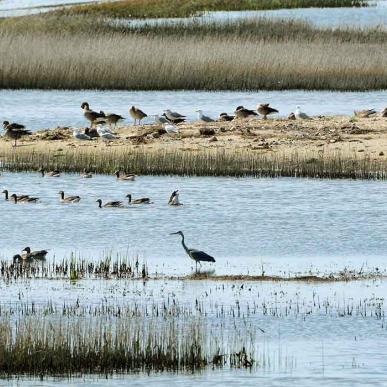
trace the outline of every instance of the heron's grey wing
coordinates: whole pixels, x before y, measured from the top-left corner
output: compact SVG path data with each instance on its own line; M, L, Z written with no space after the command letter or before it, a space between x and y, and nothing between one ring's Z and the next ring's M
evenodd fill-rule
M215 262L215 259L211 256L206 253L205 252L194 249L189 249L190 254L193 258L194 259L200 261Z

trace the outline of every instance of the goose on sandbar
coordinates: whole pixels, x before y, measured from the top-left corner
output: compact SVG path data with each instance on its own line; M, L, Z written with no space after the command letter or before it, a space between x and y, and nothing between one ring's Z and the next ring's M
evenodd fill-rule
M114 173L116 176L117 180L128 181L134 181L136 177L136 175L134 174L130 174L124 175L126 174L120 174L120 171L118 170Z
M247 109L242 106L238 106L234 112L236 118L250 118L258 115L255 111Z
M40 198L34 197L28 197L30 196L20 199L19 200L16 194L12 194L10 197L12 198L15 204L20 203L37 203L39 199Z
M7 137L15 141L14 142L13 146L16 147L17 145L17 140L23 137L24 136L30 135L33 133L29 130L25 129L25 126L17 123L11 123L8 121L3 121L3 127L5 131L5 137Z
M29 197L29 195L16 195L17 200L21 200ZM2 191L2 194L3 192L5 196L5 200L9 200L9 191L5 189L5 190Z
M90 121L91 127L96 124L97 121L101 121L99 120L104 117L104 113L102 112L99 113L95 111L91 110L88 102L83 102L81 105L81 107L84 113L84 117L89 121Z
M195 111L198 113L199 121L206 123L210 122L214 122L214 118L213 120L211 117L204 115L202 109L201 111L200 109Z
M296 120L297 119L310 119L310 115L309 117L306 113L302 112L300 106L297 106L295 113Z
M236 117L228 115L228 114L224 112L220 114L219 117L218 121L228 122L233 120Z
M48 172L42 167L37 171L40 172L41 172L42 177L48 176L49 177L60 177L61 174L59 170L48 171Z
M261 115L262 115L264 120L266 120L268 115L276 113L278 113L278 110L273 108L269 106L271 104L267 103L265 104L259 104L257 107L257 112Z
M126 196L128 199L129 204L152 204L150 200L150 198L140 198L132 200L132 196L131 194L127 194Z
M96 202L98 203L98 207L100 208L104 207L106 208L110 207L121 208L123 207L123 205L122 201L114 201L108 202L103 205L102 204L102 200L100 199L99 198Z
M142 120L143 119L148 116L147 114L140 109L135 107L136 106L132 106L129 110L129 113L134 120L134 125L136 125L137 119L140 126Z
M26 252L26 258L28 259L41 260L45 260L46 256L48 253L48 251L46 250L31 251L30 247L25 247L22 251L22 252Z
M168 205L175 206L181 206L182 204L179 200L179 192L180 191L176 190L174 191L173 191L169 199L168 204Z
M59 191L58 193L60 196L60 202L65 203L77 203L81 200L80 196L69 196L65 197L64 192L65 191Z

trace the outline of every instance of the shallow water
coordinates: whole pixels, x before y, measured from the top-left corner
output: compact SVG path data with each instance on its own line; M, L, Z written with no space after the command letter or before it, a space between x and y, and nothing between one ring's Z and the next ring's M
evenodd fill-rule
M261 274L263 265L266 274L339 271L346 266L360 269L363 264L370 267L383 267L387 249L386 233L387 215L386 182L333 180L226 178L199 178L139 176L135 182L116 181L114 176L97 175L91 179L84 179L75 174L65 175L59 178L42 178L39 173L12 173L4 172L0 182L0 187L19 194L28 194L42 198L39 204L15 204L0 199L1 222L3 226L2 243L2 255L8 259L28 245L35 249L50 249L50 257L64 258L75 252L85 258L100 259L104 250L134 257L138 255L148 263L151 273L182 275L191 273L193 265L182 248L179 236L169 236L171 232L181 230L185 232L188 246L202 249L216 258L215 274ZM120 209L98 208L96 201L100 197L103 201L124 200L129 192L135 197L150 197L155 204ZM65 205L59 202L58 190L64 190L66 195L80 195L82 199L79 204ZM183 206L175 208L166 205L170 194L174 189L180 189Z
M197 114L195 110L201 109L209 116L217 118L221 112L232 113L239 104L254 110L258 103L268 102L280 112L276 117L286 117L300 105L304 111L311 115L352 115L354 110L361 110L367 108L374 108L381 112L387 105L387 91L359 92L301 91L290 90L286 91L270 91L236 92L224 91L216 92L194 91L99 91L89 90L73 91L13 90L0 89L0 105L1 121L5 120L22 123L30 129L35 130L60 126L84 126L88 124L84 117L80 106L83 101L88 101L93 110L118 113L127 118L126 123L132 123L128 110L130 106L135 105L139 107L149 115L160 114L166 109L171 109L187 116L189 120L197 120ZM154 119L150 118L143 123L152 123Z
M191 23L192 21L201 23L214 22L224 22L257 18L282 19L302 20L319 27L324 27L335 28L340 27L363 28L379 26L385 28L387 21L387 1L383 0L379 1L371 1L369 7L358 8L354 7L332 8L308 8L286 9L262 11L225 11L207 12L202 15L191 18L167 18L136 20L122 20L118 23L136 25L149 24L153 25L158 24Z

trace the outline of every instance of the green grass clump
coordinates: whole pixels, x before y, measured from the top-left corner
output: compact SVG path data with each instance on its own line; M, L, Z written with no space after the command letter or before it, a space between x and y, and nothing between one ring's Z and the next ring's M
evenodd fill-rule
M98 16L106 16L116 18L151 18L188 17L204 11L230 11L253 10L269 10L291 8L330 7L354 7L367 6L367 2L360 0L253 0L198 0L194 1L188 0L173 0L169 1L151 0L123 0L114 2L77 6L61 11L67 14L80 14Z

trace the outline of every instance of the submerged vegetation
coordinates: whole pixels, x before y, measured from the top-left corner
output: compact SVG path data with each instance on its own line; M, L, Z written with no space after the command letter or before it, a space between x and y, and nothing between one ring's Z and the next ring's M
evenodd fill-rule
M363 7L368 5L366 1L360 0L253 0L197 0L193 1L185 0L157 1L159 0L123 0L119 1L77 6L61 11L70 14L84 14L96 16L105 16L119 18L154 18L187 17L192 16L204 11L231 11L254 10L269 10L289 8L330 7Z
M143 175L167 175L172 174L194 176L245 176L268 177L302 177L327 178L380 179L387 179L387 166L385 162L366 157L358 158L355 153L335 151L329 154L320 154L315 152L301 151L278 153L263 153L245 150L240 152L223 150L193 152L186 152L181 150L169 151L154 151L121 147L116 149L112 148L103 149L67 149L61 152L50 151L42 145L33 150L20 148L16 153L13 149L5 149L2 153L3 167L13 171L37 171L44 164L48 170L56 169L66 172L80 172L85 169L100 173L112 173L117 169L129 171Z

